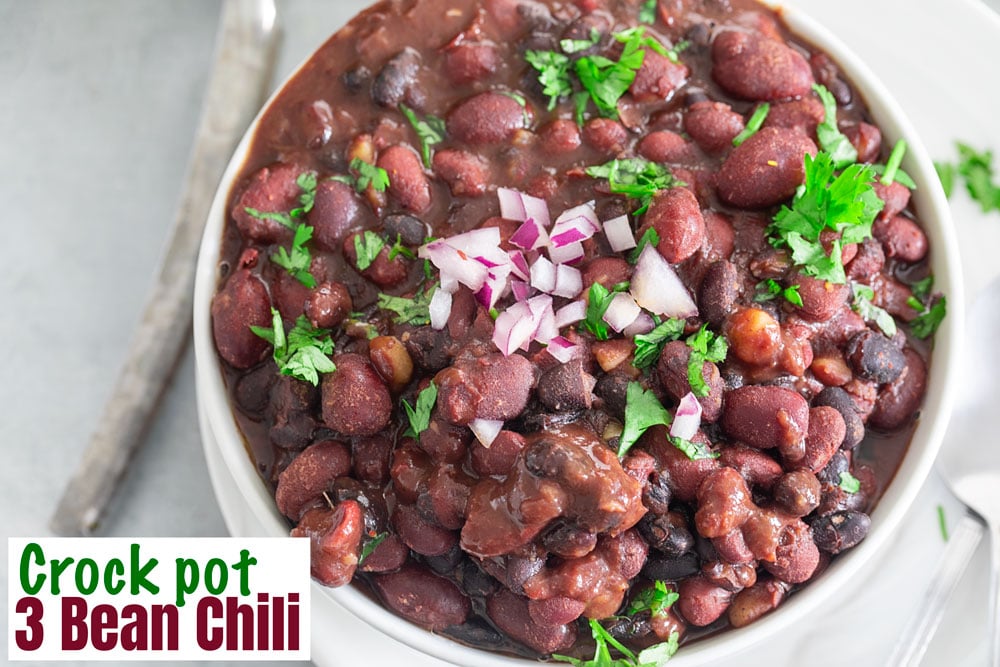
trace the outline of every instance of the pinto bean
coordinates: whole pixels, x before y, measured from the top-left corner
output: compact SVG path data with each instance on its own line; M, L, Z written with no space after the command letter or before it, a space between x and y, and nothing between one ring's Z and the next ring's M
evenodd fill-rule
M230 365L239 369L247 369L259 362L265 355L269 347L268 342L252 333L251 326L270 328L272 321L268 293L263 283L246 268L240 268L230 276L222 290L213 297L211 308L213 337L220 356Z
M896 215L886 219L879 218L874 224L872 231L875 238L881 243L887 257L897 258L905 262L913 263L921 260L926 256L928 249L928 241L926 235L916 222L901 215Z
M353 303L349 292L344 284L339 282L325 282L310 291L304 306L304 312L314 327L326 329L331 329L342 323L347 316L353 309Z
M850 293L850 288L845 284L836 284L807 275L803 273L798 273L790 280L795 284L799 284L799 295L802 301L802 306L796 306L796 310L802 317L811 321L827 321L837 312L845 307Z
M412 148L403 144L397 144L380 152L376 165L387 172L389 180L388 193L405 209L418 214L427 210L431 202L430 186L419 156Z
M811 471L817 473L824 469L832 457L840 447L846 435L846 426L844 420L835 408L824 406L810 408L808 430L805 443L805 456L798 464Z
M418 107L423 105L415 103L422 100L422 95L414 100L417 81L417 75L421 65L421 57L418 51L410 47L406 47L390 59L375 78L372 84L371 94L374 101L381 106L394 109L402 102L407 102Z
M304 169L298 165L280 162L262 168L252 176L244 191L237 199L231 212L232 217L243 236L264 245L283 241L292 237L289 229L276 220L258 217L246 209L252 209L262 213L287 213L299 205L298 200L301 190L296 181Z
M763 561L762 566L777 579L793 584L803 583L811 578L819 563L820 556L819 550L813 540L810 528L801 519L789 524L782 536L782 540L777 549L777 559L773 562Z
M374 367L393 392L399 392L411 381L413 373L413 363L408 351L401 341L396 336L378 336L369 341L369 356Z
M552 625L538 623L532 617L528 600L505 589L501 589L486 599L486 612L492 622L502 631L515 640L540 653L547 654L564 650L576 641L576 624Z
M313 240L322 250L333 251L338 248L349 231L361 228L370 228L374 223L374 215L351 186L339 181L323 178L317 185L313 208L307 215L309 223L314 228Z
M709 154L719 154L732 147L732 141L745 127L743 116L736 112L727 104L720 102L705 100L694 103L685 113L683 122L684 130L701 149Z
M812 523L813 539L819 548L828 553L837 554L860 543L866 536L870 527L871 521L868 515L861 512L848 510L834 513L820 518Z
M705 272L698 294L699 311L706 321L716 327L720 327L733 309L736 301L740 294L742 283L737 269L733 263L725 259L721 259L712 263Z
M308 537L310 541L311 565L311 575L322 584L333 587L341 586L351 581L357 567L364 524L362 509L356 500L345 500L337 505L336 509L320 508L308 510L290 534L294 537Z
M629 88L632 95L638 102L649 102L659 100L667 100L684 84L690 73L688 67L681 63L676 63L651 49L647 49L642 64Z
M481 42L463 42L447 50L445 58L445 71L452 84L461 85L474 82L493 74L501 64L496 45L490 41Z
M755 584L737 593L727 611L727 616L731 625L737 628L746 626L778 607L784 599L790 588L785 582L770 578L759 578Z
M717 186L719 196L725 203L744 208L765 208L779 203L791 197L804 180L804 154L816 155L817 147L810 139L798 131L781 128L762 128L730 153L719 170Z
M909 422L917 413L925 392L927 383L927 368L922 358L910 347L903 350L906 362L905 369L899 377L879 390L873 410L868 423L877 428L887 430L894 430Z
M703 244L705 237L705 224L698 202L693 193L685 188L671 188L657 192L654 196L644 217L644 223L654 228L659 236L657 248L661 255L670 263L680 263L693 255Z
M476 197L485 193L487 184L491 179L489 165L481 158L465 151L454 149L445 149L435 152L433 159L433 168L436 174L448 184L453 195L457 197L462 196Z
M593 148L605 155L615 155L624 149L628 140L628 132L622 124L614 120L606 118L597 118L589 120L583 127L582 134L583 141Z
M803 56L782 42L755 32L724 30L715 37L712 46L712 78L729 92L742 99L765 101L772 101L809 95L814 80L810 66Z
M733 468L721 467L708 475L700 485L697 492L698 508L695 514L695 524L700 535L709 538L721 537L740 527L750 515L754 507L745 479Z
M368 361L355 353L335 355L334 359L337 369L323 377L322 390L322 414L324 422L335 431L349 436L370 435L378 432L389 423L392 410L392 401L388 389Z
M809 410L808 405L802 396L785 388L774 386L747 385L728 392L720 423L728 435L750 446L762 449L777 447L787 461L795 462L801 459L801 445L808 431Z
M782 348L782 333L780 325L772 315L760 308L742 308L729 316L725 326L731 350L740 360L755 366L768 367L776 363Z
M665 345L656 364L661 385L668 394L679 400L692 390L688 374L688 362L692 349L681 341L671 341ZM709 395L697 397L703 409L702 420L707 423L714 423L722 412L724 384L718 368L714 363L706 361L702 366L702 376L709 389Z
M711 624L725 613L733 598L733 594L729 591L712 583L700 575L683 579L678 586L679 599L676 603L676 607L686 621L693 625L701 627Z
M275 499L278 509L286 516L292 519L298 519L305 507L332 486L336 478L348 474L351 468L351 454L342 442L327 440L311 445L301 452L279 475L275 495Z
M471 611L470 601L454 583L435 574L425 567L411 563L403 566L397 572L376 574L372 579L376 591L388 607L411 622L434 631L438 631L465 622Z
M475 146L500 144L511 140L518 131L526 126L526 115L530 117L530 111L521 105L519 101L500 92L488 91L473 96L459 103L449 114L446 121L448 135L457 142Z

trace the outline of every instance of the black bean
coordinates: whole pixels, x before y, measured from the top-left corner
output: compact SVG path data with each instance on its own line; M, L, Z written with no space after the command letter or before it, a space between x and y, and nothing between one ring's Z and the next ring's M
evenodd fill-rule
M643 488L643 504L654 514L664 514L668 511L671 498L670 481L668 474L658 472L654 472L650 477L649 484Z
M848 343L846 351L848 361L857 374L864 378L873 380L881 384L892 382L901 375L906 366L906 360L901 350L887 337L870 329L866 329L855 335Z
M444 554L435 556L428 556L424 558L425 563L433 570L439 574L445 575L454 571L465 555L457 542L456 542L449 551Z
M596 381L592 376L584 371L582 361L578 358L553 367L542 374L537 387L538 397L542 404L554 411L560 411L590 408L592 403L592 394Z
M863 540L869 531L871 520L867 514L861 512L848 510L835 513L821 518L812 523L813 541L820 549L831 554L837 554L844 550L855 546Z
M358 93L371 78L371 73L369 69L363 65L359 65L343 73L341 80L348 91L352 93Z
M820 482L836 485L840 483L840 474L849 470L849 463L846 457L842 452L837 452L831 459L827 465L817 476Z
M463 624L452 626L444 630L443 634L459 641L464 644L490 650L498 651L506 648L509 643L501 633L484 622L474 620Z
M384 228L384 234L390 241L394 241L398 238L405 246L418 246L424 243L429 231L426 224L416 217L408 214L394 214L386 217L383 222Z
M865 434L865 426L849 394L843 389L839 387L826 387L813 400L813 407L826 406L834 408L840 413L844 420L846 428L846 436L840 448L846 450L853 449L861 442Z
M642 571L643 575L652 580L676 581L692 575L698 573L700 569L700 561L696 553L688 552L675 557L664 557L653 553L644 566Z
M652 631L649 614L647 613L633 616L614 616L604 628L613 636L620 641L626 641L642 637L649 635Z
M618 373L611 373L600 376L594 389L594 393L604 401L606 411L612 416L620 420L624 419L627 387L631 379L626 375Z
M523 583L542 570L545 564L544 558L512 556L508 559L506 571L506 575L508 588L515 593L523 593Z
M677 521L677 516L669 513L659 516L647 514L639 524L639 530L650 546L669 557L678 557L692 550L695 544L694 537L686 526L681 522Z
M414 86L421 59L420 53L411 47L407 47L390 59L376 77L372 85L372 98L379 105L390 108L394 108L404 101L413 102L407 99L410 91Z

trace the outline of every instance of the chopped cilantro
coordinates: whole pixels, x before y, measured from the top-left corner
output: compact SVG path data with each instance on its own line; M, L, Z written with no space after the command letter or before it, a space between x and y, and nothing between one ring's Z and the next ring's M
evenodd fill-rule
M835 98L826 87L820 84L813 84L813 89L819 97L824 107L824 121L817 126L817 135L821 149L830 155L837 169L841 169L856 162L858 157L858 152L845 135L841 133L837 124L837 104Z
M291 376L318 386L320 373L329 373L336 370L336 366L329 356L333 351L334 346L328 330L313 328L305 316L299 316L292 330L286 334L280 312L272 307L272 328L250 326L252 332L272 345L273 349L273 357L281 374Z
M364 561L374 550L380 544L390 535L387 531L372 535L368 535L368 539L365 540L358 560L358 565L362 565Z
M873 304L874 292L871 287L860 283L851 283L852 295L852 309L866 321L874 322L883 332L886 336L891 338L896 334L897 328L894 318L885 310Z
M354 186L358 192L363 192L371 187L377 192L383 192L389 187L389 177L387 171L384 169L368 163L359 158L354 158L350 164L350 169L357 172L357 177L354 182Z
M656 580L653 587L642 590L631 602L625 614L631 616L647 610L654 616L664 615L679 598L678 593L669 589L664 581Z
M638 46L648 48L665 57L670 57L669 51L655 38L645 36L646 26L638 26L613 34L614 39L621 43L628 44L634 40L638 40Z
M417 326L430 324L429 304L437 285L433 284L425 292L416 294L413 298L400 297L379 293L378 298L378 308L395 312L397 316L394 321L399 324L408 323Z
M655 425L669 425L672 419L669 413L662 405L652 390L644 390L639 382L630 382L627 386L624 428L619 441L618 457L622 459L646 430Z
M602 165L589 166L585 173L592 178L606 178L612 193L625 195L630 198L639 200L640 208L635 211L635 215L641 215L648 207L655 193L661 190L686 185L674 177L668 169L654 162L640 158L613 159Z
M401 235L397 233L396 241L390 249L387 260L392 261L395 257L400 255L408 259L413 260L417 258L416 254L412 250L402 243Z
M911 189L916 189L916 185L912 178L900 168L901 162L907 148L907 144L904 139L900 139L896 143L884 167L880 165L875 165L873 169L875 173L880 175L880 180L882 184L889 185L895 181L899 181L903 185Z
M284 269L302 284L309 288L315 288L316 280L309 270L311 265L311 253L305 245L313 236L313 227L302 223L297 223L294 234L290 252L282 246L269 258Z
M688 362L688 379L694 394L701 397L709 396L710 390L703 376L703 366L704 362L720 363L725 360L728 350L728 345L724 337L709 331L706 323L701 329L686 340L687 345L692 349Z
M946 197L950 198L953 191L956 171L956 167L950 163L938 161L934 161L934 166L937 173Z
M949 534L946 521L945 510L943 506L939 504L937 507L938 524L943 541L946 542L949 540Z
M924 300L930 295L934 280L933 274L929 274L929 275L910 286L913 294L917 299Z
M735 136L732 141L733 147L738 146L759 131L770 110L770 104L765 102L757 107L746 124L745 129Z
M925 339L933 335L944 319L947 311L946 297L942 294L927 310L910 322L910 327L913 334L918 338Z
M588 39L579 40L571 39L564 39L560 40L560 47L563 52L567 54L572 54L589 49L599 43L601 36L600 31L596 28L592 28Z
M426 167L431 168L431 147L440 143L445 139L446 133L445 120L432 115L427 115L423 120L419 119L415 112L404 104L399 104L400 110L410 123L417 135L421 143L421 154Z
M630 251L626 258L628 263L633 265L637 264L640 255L647 245L657 246L660 241L658 232L651 226L645 230L638 242L637 247Z
M657 0L645 0L639 12L638 19L641 23L648 24L653 24L656 19Z
M775 279L768 279L757 283L755 287L756 293L753 300L758 303L769 301L779 296L783 297L787 301L801 308L803 303L799 293L800 285L794 285L784 288Z
M409 426L403 434L407 437L418 438L421 433L429 427L430 416L438 395L437 387L432 381L427 387L420 391L415 402L415 409L404 398L401 402L408 418Z
M847 493L854 494L860 490L860 481L847 471L844 471L840 473L838 486Z
M553 110L561 98L568 97L573 92L568 70L570 61L566 55L551 51L534 51L530 50L525 53L525 60L538 72L538 79L543 88L543 94L549 97L548 111Z
M302 191L299 197L300 206L294 209L290 212L290 216L294 218L299 218L311 211L314 205L316 191L318 183L316 171L308 171L303 173L296 179L296 183Z
M252 207L244 207L244 211L251 216L257 219L266 221L271 220L277 222L290 229L294 228L295 224L290 214L285 212L264 212Z
M673 446L687 456L688 459L693 461L705 459L712 459L720 457L720 453L711 450L709 446L702 443L698 443L674 436L667 436Z
M614 638L600 623L597 619L588 619L595 645L595 653L592 659L587 660L556 654L551 655L553 660L570 663L575 667L663 667L678 650L679 632L672 632L667 641L653 645L643 650L637 655ZM611 656L612 647L624 657L615 660Z
M636 348L632 363L634 367L641 369L647 368L656 362L667 342L677 340L682 336L685 326L685 320L669 318L648 333L636 335L634 341Z
M608 290L600 283L594 282L591 287L588 294L588 304L585 318L580 325L581 329L592 333L597 340L608 340L609 336L607 325L603 318L615 293Z
M596 54L582 57L574 63L574 69L583 88L594 103L602 116L618 119L617 102L630 87L643 63L645 56L644 46L651 48L651 38L643 38L644 26L614 36L620 41L624 41L624 48L617 62ZM663 49L662 45L656 43L659 48Z
M805 182L797 191L790 208L783 205L768 228L772 244L776 247L786 246L791 249L792 260L803 268L804 272L819 279L838 284L847 283L841 255L843 244L858 243L871 236L872 223L884 204L875 193L871 185L874 174L868 165L852 164L836 177L833 159L828 153L821 152L815 157L805 154ZM840 233L840 238L834 240L828 256L819 236L826 228Z
M356 263L358 270L363 271L369 268L375 260L385 245L385 241L377 234L369 230L365 230L363 233L359 234L354 237L354 246L357 257Z
M984 213L994 210L1000 210L1000 187L994 183L993 178L992 151L979 152L964 143L958 142L957 146L960 158L957 168L957 173L963 177L967 191L974 201L979 203L981 208Z

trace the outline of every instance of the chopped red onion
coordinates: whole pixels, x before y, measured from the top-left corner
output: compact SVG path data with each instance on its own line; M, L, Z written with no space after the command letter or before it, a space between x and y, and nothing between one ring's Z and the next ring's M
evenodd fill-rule
M622 215L604 222L604 232L612 249L617 252L621 252L636 247L636 242L627 215Z
M697 314L697 307L683 284L671 266L652 245L647 245L641 253L631 280L630 292L639 306L653 313L680 318L686 318Z
M623 329L622 333L626 336L633 337L637 335L649 333L655 326L653 318L643 310L639 315L632 323Z
M549 236L541 224L532 218L528 218L522 224L510 237L510 242L519 247L526 250L531 250L543 247L549 243Z
M547 350L551 356L561 363L566 363L582 353L582 347L571 342L563 336L556 336L550 340L548 345Z
M529 218L533 218L544 227L548 227L550 223L550 218L547 203L543 200L509 188L498 188L497 193L500 206L501 218L522 222Z
M526 302L517 302L503 312L499 314L494 324L493 342L504 355L508 356L521 347L527 347L537 327L536 323Z
M551 220L547 202L543 199L524 194L522 200L527 218L531 218L538 222L544 228L548 228L551 224Z
M521 251L509 251L508 255L512 269L512 273L522 280L527 282L530 278L530 267L527 260Z
M692 392L688 392L680 401L674 416L669 432L671 436L687 440L691 440L697 432L701 423L702 407L696 396Z
M593 208L593 203L575 207L565 212L557 218L550 235L550 245L555 248L559 248L591 238L601 228Z
M595 202L591 201L566 210L556 218L553 234L560 224L579 218L586 222L594 234L602 229L596 214L594 206Z
M525 301L530 296L532 288L528 283L521 280L511 280L511 289L516 301Z
M492 420L477 418L472 421L469 426L476 438L484 447L489 448L502 429L504 424L504 420Z
M604 321L613 329L617 332L620 332L635 321L641 312L640 308L633 297L629 294L622 292L615 294L611 300L603 317Z
M452 294L439 287L433 294L429 304L430 323L433 329L440 330L445 327L449 318L452 306Z
M583 258L585 253L582 243L578 242L561 247L548 246L549 257L553 263L560 264L566 263L571 264Z
M586 318L587 303L581 299L570 303L564 306L555 312L555 320L556 326L560 328L581 321Z
M579 270L571 266L564 264L560 264L556 266L556 275L555 286L551 291L552 294L568 298L573 298L580 294L583 288L582 281L582 275Z
M472 257L466 252L455 247L445 240L439 239L422 246L418 251L418 256L430 260L440 271L443 285L446 281L453 280L465 285L474 291L478 291L487 279L490 270L486 265Z
M556 287L557 273L556 266L551 262L543 257L539 257L531 266L530 271L530 281L532 286L541 291L548 293L553 291Z

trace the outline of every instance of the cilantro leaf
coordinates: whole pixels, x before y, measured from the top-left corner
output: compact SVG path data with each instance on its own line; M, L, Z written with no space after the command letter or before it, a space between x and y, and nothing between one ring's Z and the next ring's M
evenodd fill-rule
M768 228L771 244L777 247L789 247L793 261L807 274L832 283L845 284L846 280L841 254L842 244L858 243L872 236L872 223L884 204L875 193L871 185L875 173L868 165L852 164L836 176L833 157L821 151L815 158L807 154L805 158L805 182L797 191L790 208L783 205ZM840 233L840 238L834 240L829 256L820 240L820 235L827 228Z
M954 164L938 161L934 161L934 166L937 173L946 197L949 199L953 191L956 171L956 168Z
M637 667L662 667L677 651L679 647L679 633L674 630L669 636L667 641L656 644L642 650L637 657Z
M595 652L593 658L585 660L563 655L553 654L552 659L557 661L570 663L576 667L663 667L676 652L679 640L679 633L672 632L667 641L649 647L643 650L637 655L618 641L595 619L588 619L595 645ZM624 657L615 659L611 657L611 647Z
M614 36L624 43L624 48L617 62L600 55L583 56L574 63L574 69L583 88L588 94L602 116L618 119L617 102L628 91L644 61L645 53L643 46L653 48L650 42L656 43L660 50L664 47L649 38L643 38L644 27L619 33L625 36L620 40L618 34Z
M667 436L673 446L684 454L690 460L695 461L705 459L712 459L720 457L720 453L711 450L709 446L702 443L698 443L674 436Z
M946 297L942 294L930 307L927 311L918 316L910 322L911 331L917 337L921 339L925 339L933 335L944 319L947 311Z
M607 178L611 193L620 194L639 200L641 205L634 215L641 215L648 207L655 193L661 190L686 185L681 181L676 179L668 169L659 164L640 158L613 159L602 165L594 165L587 168L584 173L593 178Z
M295 181L302 191L299 197L300 206L294 209L290 212L290 216L294 218L299 218L311 211L314 205L316 191L318 184L317 173L313 171L309 171L301 173Z
M538 79L543 88L543 94L549 97L548 111L553 111L559 100L572 94L573 90L568 71L570 60L567 56L553 51L538 51L528 50L525 54L525 59L538 73Z
M657 616L664 615L679 598L679 593L669 589L664 581L656 580L653 587L642 590L631 602L625 613L630 616L648 610L652 615Z
M630 251L626 258L627 262L633 265L637 264L640 255L647 245L658 246L660 239L658 232L651 226L644 231L637 244L638 246Z
M280 266L301 283L309 288L315 288L316 280L309 270L311 265L311 253L305 245L313 236L313 227L302 223L297 223L290 252L283 247L279 247L277 251L270 256L271 261Z
M572 54L589 49L599 43L601 38L601 33L596 27L592 28L588 39L564 39L560 40L560 47L565 54Z
M435 404L438 393L437 387L432 380L427 387L420 391L415 402L415 409L404 398L401 402L408 418L409 426L403 434L407 437L418 438L421 433L429 427L431 412Z
M803 303L799 293L800 285L794 285L784 288L775 279L767 279L756 284L755 288L757 292L752 300L758 303L769 301L781 295L786 300L794 305L801 307Z
M334 346L329 330L314 328L304 315L299 316L293 328L286 334L280 312L272 307L272 328L250 326L252 332L272 345L273 349L273 358L282 374L318 385L320 373L329 373L336 370L336 366L329 356L333 351Z
M944 506L937 504L937 512L939 529L943 540L945 542L949 541L949 536Z
M417 255L408 247L402 243L401 234L397 234L396 240L390 250L388 256L388 260L391 261L397 256L401 255L406 258L412 260L416 259Z
M607 325L603 318L614 295L614 290L610 291L596 281L591 287L588 294L588 302L585 319L580 323L580 328L593 334L597 340L608 340L609 336Z
M654 24L656 19L657 0L646 0L640 9L638 19L641 23L648 24Z
M359 158L353 158L349 166L350 169L357 172L357 177L354 182L354 186L359 193L364 191L371 187L377 192L383 192L389 187L389 177L386 170L366 162Z
M370 539L365 540L358 561L358 565L362 565L364 561L389 535L388 531L369 536Z
M358 270L363 271L369 268L385 245L385 241L377 234L369 230L365 230L362 234L359 234L354 237L354 246L357 257L356 263Z
M634 367L641 369L647 368L656 362L667 342L678 340L684 332L685 324L684 320L673 318L669 318L648 333L636 335L633 340L636 348L632 363Z
M672 418L668 411L664 408L652 390L644 390L639 382L630 382L627 386L624 428L619 441L618 457L622 459L647 429L656 425L668 425L672 422Z
M616 41L627 44L634 41L640 47L645 47L650 49L662 56L670 58L670 53L656 38L645 36L646 26L637 26L614 34L613 36Z
M725 360L728 350L728 345L725 338L710 331L705 323L697 333L691 335L686 341L687 345L692 349L688 362L688 379L694 394L700 397L709 396L710 390L703 376L703 362L719 363Z
M981 208L984 213L994 210L1000 210L1000 188L993 181L992 151L979 152L966 144L958 142L957 146L960 156L957 171L963 177L967 191L973 200L979 203Z
M874 292L869 286L859 283L852 283L852 309L865 320L873 322L881 329L886 336L891 338L896 334L897 328L894 318L888 312L872 303Z
M876 164L873 168L875 173L879 174L881 183L888 186L897 180L905 186L911 189L916 189L916 185L910 176L900 168L901 163L907 148L906 140L900 139L896 143L884 167Z
M757 107L746 124L745 128L733 138L732 143L734 147L739 146L750 137L758 132L766 118L770 110L770 104L766 102Z
M860 490L860 481L847 471L840 472L838 486L847 493L854 494Z
M821 100L825 110L824 119L817 127L817 136L822 150L829 153L837 169L843 168L857 161L858 157L858 152L845 135L841 133L837 124L837 104L835 98L826 87L815 82L812 87Z
M427 168L431 168L431 147L442 142L446 136L446 127L444 119L428 114L423 120L419 119L415 112L404 104L400 104L399 108L414 129L421 143L421 152L424 164Z
M257 219L266 221L271 220L277 222L290 229L294 228L295 224L290 214L283 212L264 212L252 207L244 207L244 211L251 216Z
M924 300L930 295L934 280L933 274L930 274L923 279L918 281L911 286L911 290L913 294L917 299Z
M418 293L412 298L399 297L380 293L378 297L378 308L395 312L397 316L394 321L399 324L408 323L417 326L430 324L429 303L438 285L434 284L422 293Z

